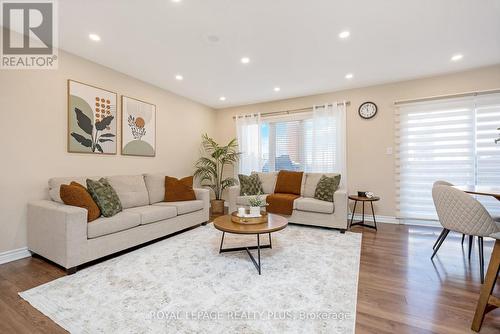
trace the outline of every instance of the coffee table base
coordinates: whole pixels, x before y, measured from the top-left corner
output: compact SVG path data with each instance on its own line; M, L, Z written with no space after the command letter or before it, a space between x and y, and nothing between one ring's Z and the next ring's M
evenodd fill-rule
M219 253L231 252L240 251L246 251L248 254L254 265L258 271L259 275L261 275L261 261L260 250L263 249L268 248L272 248L271 233L267 234L269 235L269 244L267 245L260 245L260 234L256 234L257 236L257 246L238 247L228 248L222 248L225 234L223 231L220 247ZM254 250L257 249L258 255L258 261L256 261L250 250Z

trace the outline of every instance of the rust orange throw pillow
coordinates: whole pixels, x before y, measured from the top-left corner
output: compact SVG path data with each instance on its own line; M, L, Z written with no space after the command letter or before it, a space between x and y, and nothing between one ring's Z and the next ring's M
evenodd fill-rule
M196 200L195 193L193 189L193 176L186 177L181 179L178 179L173 177L165 176L165 202L187 201L192 200Z
M64 185L64 184L60 186L60 196L63 202L67 205L75 206L86 209L88 212L87 218L88 222L94 221L102 215L99 208L88 192L86 188L82 185L76 182L71 182L70 185Z
M278 173L276 185L273 193L279 193L290 194L301 195L301 186L302 182L303 172L296 172L283 170Z

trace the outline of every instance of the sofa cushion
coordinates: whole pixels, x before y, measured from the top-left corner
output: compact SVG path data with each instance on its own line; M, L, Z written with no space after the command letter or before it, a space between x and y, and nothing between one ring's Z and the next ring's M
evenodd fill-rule
M83 208L87 210L87 221L89 222L93 221L97 219L101 216L101 212L99 208L93 199L90 194L84 186L78 183L73 181L68 185L61 185L60 190L60 196L64 203L64 204Z
M246 195L250 196L253 195L263 194L262 184L260 180L258 175L254 173L249 176L248 175L240 174L238 176L239 181L240 185L240 196L244 196Z
M87 235L88 239L96 238L102 236L114 233L128 229L138 226L141 222L141 218L139 214L136 213L126 212L123 211L111 217L102 217L92 222L87 224Z
M299 195L301 194L302 186L303 172L297 172L291 171L281 170L278 175L276 185L273 193L290 194Z
M340 174L332 177L328 177L323 174L316 187L314 198L320 200L324 201L333 202L334 200L334 193L338 188L340 181Z
M257 174L261 182L262 186L263 193L268 194L269 194L273 193L275 188L278 172L270 172L266 173L262 172L254 172L251 174Z
M143 175L122 175L118 176L111 176L106 178L110 184L114 189L119 197L121 202L124 209L129 208L135 207L144 206L149 204L149 197Z
M165 202L170 202L187 201L196 200L196 196L193 187L193 181L194 177L190 176L179 179L169 176L165 176Z
M156 206L166 206L175 207L177 210L177 214L180 215L189 213L204 209L203 208L203 201L201 200L193 200L191 201L169 202L160 202L153 205Z
M175 207L167 206L160 206L146 205L148 206L135 207L124 210L124 212L138 213L141 217L141 225L149 224L152 223L167 219L172 218L177 216L177 210Z
M165 198L165 180L166 174L144 174L144 178L147 189L149 196L149 204L155 204L153 203L163 202Z
M304 187L302 194L303 197L312 198L314 198L316 187L319 181L323 175L324 175L328 177L333 177L339 175L341 175L337 173L305 173L304 176L305 180Z
M236 204L238 205L249 206L249 199L252 198L256 197L255 195L253 196L238 196L236 199ZM259 196L265 201L267 196L268 196L267 194L263 194Z
M60 196L60 186L64 184L69 184L74 181L82 185L86 185L86 181L88 178L98 180L101 176L86 177L88 176L81 176L77 177L57 177L49 179L48 183L49 191L49 196L51 200L61 203L64 203Z
M113 216L119 212L123 210L120 199L113 188L106 179L102 178L98 180L86 179L87 189L88 191L98 206L101 212L104 217L109 217Z
M323 201L312 198L306 198L302 197L297 199L296 199L294 204L296 210L303 211L322 213L331 214L334 212L334 203L332 202Z

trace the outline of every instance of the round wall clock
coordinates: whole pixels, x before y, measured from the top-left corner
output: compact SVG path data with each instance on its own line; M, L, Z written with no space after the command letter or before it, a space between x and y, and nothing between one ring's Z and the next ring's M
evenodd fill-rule
M376 114L378 109L375 103L371 102L365 102L361 104L358 110L359 116L365 119L369 119L373 118Z

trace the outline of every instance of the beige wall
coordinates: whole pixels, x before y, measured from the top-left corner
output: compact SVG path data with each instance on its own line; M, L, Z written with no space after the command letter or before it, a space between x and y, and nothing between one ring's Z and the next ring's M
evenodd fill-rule
M58 176L131 174L166 171L175 176L184 176L192 174L194 162L199 155L199 146L202 133L207 132L213 135L215 115L212 109L138 80L70 54L60 52L59 70L0 70L0 107L2 144L0 183L0 253L26 246L26 209L28 201L47 197L47 181L49 177ZM107 156L67 153L67 79L72 79L98 86L118 93L118 101L121 94L141 99L157 105L157 154L156 158L128 157L119 155Z
M393 146L394 110L394 101L402 99L408 99L480 90L495 89L500 88L500 65L464 72L428 78L329 93L225 109L217 111L217 140L224 141L236 136L234 123L232 116L238 114L265 112L309 107L313 105L345 100L351 101L351 105L347 109L347 146L348 186L351 193L360 190L372 191L381 196L381 201L376 204L376 215L395 217L395 189L394 162L393 155L386 154L386 149ZM378 115L369 121L360 118L357 111L360 104L365 101L374 101L378 106Z

